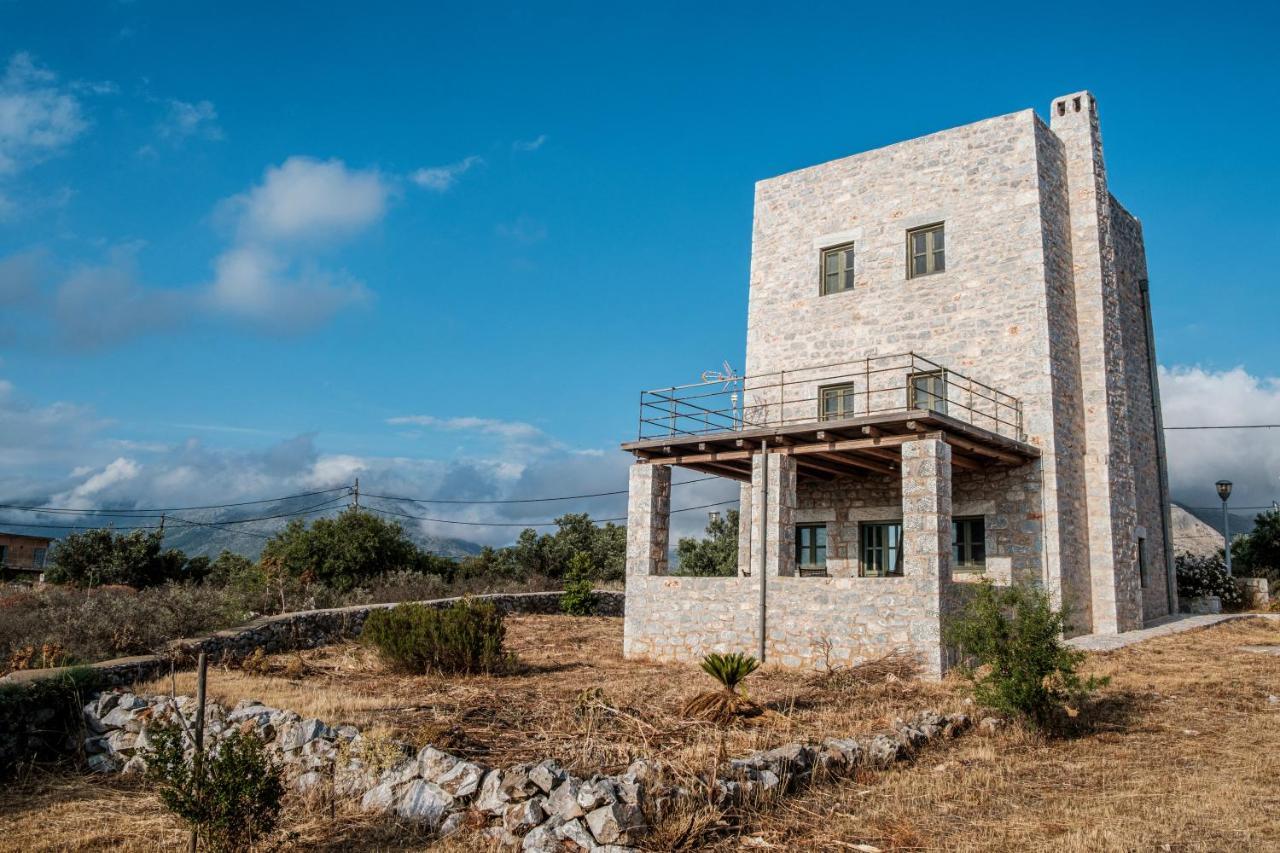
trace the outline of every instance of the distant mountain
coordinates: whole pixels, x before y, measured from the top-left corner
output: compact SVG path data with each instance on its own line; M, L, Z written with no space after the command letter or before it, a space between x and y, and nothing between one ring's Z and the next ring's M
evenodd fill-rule
M1223 516L1220 508L1189 507L1174 500L1174 507L1182 510L1214 530L1220 540L1223 532ZM1230 530L1233 538L1237 535L1252 532L1255 522L1256 513L1245 514L1229 513L1230 519ZM1217 546L1221 548L1221 540Z
M335 515L346 507L345 499L325 508L326 495L287 498L271 503L211 510L184 510L165 517L165 547L179 549L190 555L215 557L225 549L256 559L270 536L296 518L306 520ZM479 553L482 546L462 539L429 536L422 533L414 522L401 522L409 536L420 548L432 553L456 558ZM13 512L0 519L0 531L60 539L75 530L34 527L30 525L37 517L25 513L20 521ZM102 517L90 517L45 515L39 517L38 523L65 525L85 525L77 530L109 525L112 520ZM123 528L158 524L158 519L120 516L114 519L115 526ZM314 507L317 512L307 515L293 515ZM250 518L261 519L242 523L228 523Z

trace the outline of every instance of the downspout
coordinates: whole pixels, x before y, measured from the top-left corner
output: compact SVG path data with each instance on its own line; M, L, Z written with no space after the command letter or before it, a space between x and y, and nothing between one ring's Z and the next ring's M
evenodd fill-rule
M765 662L766 648L767 598L766 582L767 574L767 562L769 487L768 477L769 467L768 439L762 441L761 450L761 479L762 485L760 505L761 526L760 531L760 547L758 629L759 635L758 658L761 663Z
M1155 445L1158 469L1161 506L1161 519L1166 569L1167 612L1171 615L1178 612L1178 602L1176 582L1176 571L1171 534L1171 512L1163 421L1159 395L1158 370L1154 345L1154 329L1149 290L1149 281L1145 278L1138 281L1146 327L1147 356L1155 437Z

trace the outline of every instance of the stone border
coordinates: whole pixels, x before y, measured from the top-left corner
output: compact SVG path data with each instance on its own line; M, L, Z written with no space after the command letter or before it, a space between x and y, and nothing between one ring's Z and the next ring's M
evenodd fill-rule
M1220 623L1239 619L1256 618L1275 620L1280 619L1280 614L1245 611L1227 614L1196 615L1178 614L1161 618L1153 625L1142 629L1116 634L1094 634L1072 637L1065 641L1068 646L1085 651L1096 652L1111 651L1151 639L1208 628Z
M294 612L259 618L236 628L225 629L201 637L178 639L168 643L166 653L119 658L79 666L15 671L0 679L0 684L24 684L62 676L73 670L93 669L101 687L120 686L157 677L168 672L172 664L189 665L201 651L213 657L228 653L242 657L261 647L268 654L326 645L360 635L369 613L389 609L407 601ZM561 591L527 593L503 593L456 597L413 602L435 608L445 608L464 598L493 602L504 614L560 614ZM597 589L593 594L593 616L623 616L626 594L618 591Z
M575 777L552 759L494 769L427 746L416 752L408 743L368 741L354 725L333 726L248 699L229 712L215 702L205 704L206 747L214 751L234 733L256 733L282 769L288 785L304 796L358 799L362 810L389 814L424 825L441 838L472 827L503 847L542 853L634 851L658 821L678 807L709 803L723 809L763 803L805 784L840 779L861 768L884 769L911 758L933 740L956 737L971 727L969 716L922 711L907 721L897 720L890 731L867 738L828 738L820 742L796 742L727 761L714 775L695 780L689 788L673 784L661 764L643 758L632 762L624 774ZM101 773L144 771L155 725L195 719L196 703L191 697L143 696L113 690L99 694L83 708L89 767Z

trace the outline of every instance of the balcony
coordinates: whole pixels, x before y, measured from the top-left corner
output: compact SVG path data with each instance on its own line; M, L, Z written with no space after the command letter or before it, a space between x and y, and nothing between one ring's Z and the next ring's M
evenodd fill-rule
M989 464L1019 464L1040 454L1025 438L1021 400L912 352L746 376L704 375L704 381L641 392L638 438L622 448L650 462L680 465L742 479L749 479L751 454L763 448L806 456L801 470L819 478L858 471L894 472L902 443L928 433L945 437L952 446L956 467L982 467Z

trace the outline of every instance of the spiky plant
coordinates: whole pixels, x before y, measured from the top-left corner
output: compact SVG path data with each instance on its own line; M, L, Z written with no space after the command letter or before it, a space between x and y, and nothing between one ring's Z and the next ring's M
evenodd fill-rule
M701 668L721 685L723 689L700 693L687 702L682 710L683 716L700 718L715 722L726 722L735 717L759 712L758 707L738 692L738 685L748 676L759 668L760 662L753 657L739 652L725 654L711 653L702 658Z

